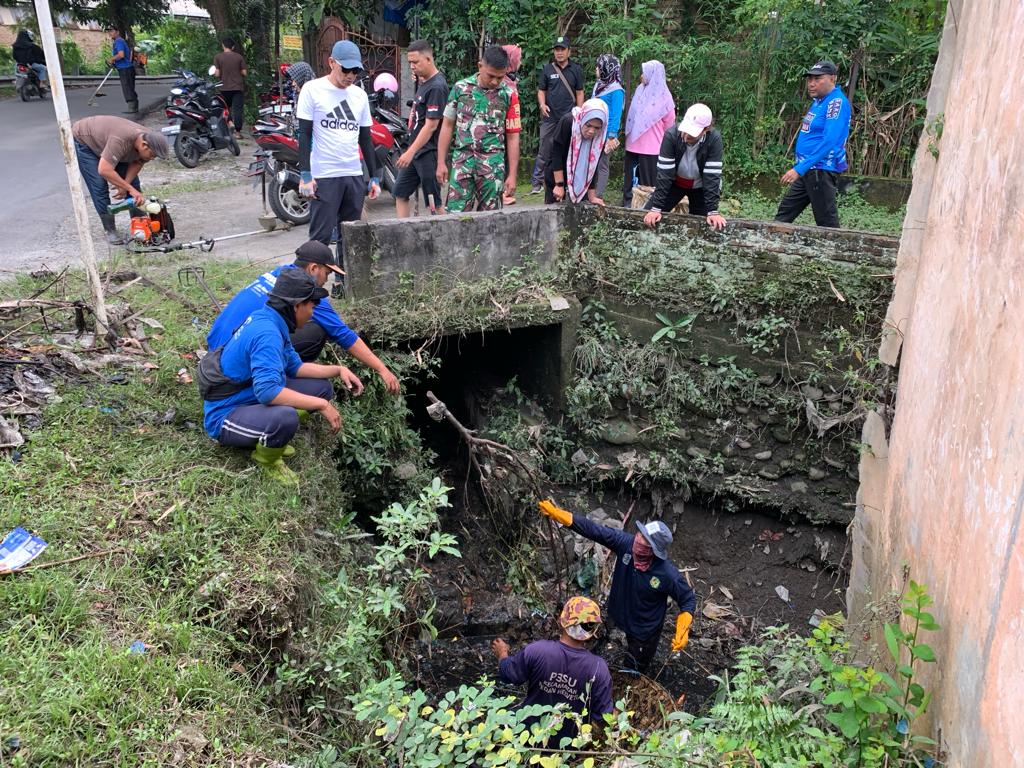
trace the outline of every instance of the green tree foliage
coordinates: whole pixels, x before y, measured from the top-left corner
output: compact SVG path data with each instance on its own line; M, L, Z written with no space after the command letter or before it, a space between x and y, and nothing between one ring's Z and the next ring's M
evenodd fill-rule
M854 173L907 177L924 115L924 102L938 48L945 11L945 0L831 0L825 4L801 0L744 0L686 5L654 0L430 0L417 13L420 36L434 42L440 64L451 80L472 73L480 49L486 44L514 42L524 48L520 76L526 125L536 126L535 74L548 59L552 35L567 32L575 39L573 55L592 84L594 60L599 53L612 52L622 58L629 91L639 79L639 64L654 57L665 63L679 112L698 100L710 104L725 138L727 161L733 172L782 171L808 100L803 87L802 71L817 59L830 58L840 67L840 84L853 91L855 112L848 152ZM523 134L529 148L535 142L534 129Z

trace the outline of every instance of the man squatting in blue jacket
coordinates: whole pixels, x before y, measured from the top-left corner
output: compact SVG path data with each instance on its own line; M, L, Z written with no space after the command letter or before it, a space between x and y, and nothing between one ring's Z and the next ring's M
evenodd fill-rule
M253 448L252 458L275 480L289 484L297 482L297 477L282 461L298 428L300 411L320 413L328 422L334 434L341 428L341 416L331 402L334 392L330 379L337 377L350 390L360 385L358 378L344 366L303 362L293 348L289 335L304 326L312 317L316 303L328 295L309 273L291 268L278 276L264 306L251 314L222 346L208 352L199 365L197 381L204 404L204 426L209 436L225 446Z

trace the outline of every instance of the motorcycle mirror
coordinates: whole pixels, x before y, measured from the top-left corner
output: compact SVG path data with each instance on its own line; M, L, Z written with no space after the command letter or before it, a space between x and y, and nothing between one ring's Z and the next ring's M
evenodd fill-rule
M215 75L216 71L216 66L212 65L211 65L208 70L208 74L212 76Z

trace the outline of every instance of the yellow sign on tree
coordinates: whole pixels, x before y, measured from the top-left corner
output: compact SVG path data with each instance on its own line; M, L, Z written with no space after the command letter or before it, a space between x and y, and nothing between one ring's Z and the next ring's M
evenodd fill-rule
M281 44L284 49L302 50L302 40L300 35L286 35L281 36Z

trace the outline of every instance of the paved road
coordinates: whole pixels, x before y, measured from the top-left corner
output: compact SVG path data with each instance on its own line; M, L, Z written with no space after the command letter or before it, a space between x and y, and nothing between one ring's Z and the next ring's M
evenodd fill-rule
M70 196L53 106L49 98L25 103L16 97L0 101L0 190L4 191L0 204L0 270L21 271L23 265L33 270L47 263L55 267L67 262L64 248L53 248L61 238L53 237L62 227L74 226L70 211ZM86 104L95 88L76 88L66 91L72 120L99 114L120 114L125 107L118 82L112 77L103 88L106 96L97 99L93 108ZM154 104L166 95L170 84L140 84L137 88L141 106ZM90 213L96 218L89 203Z

